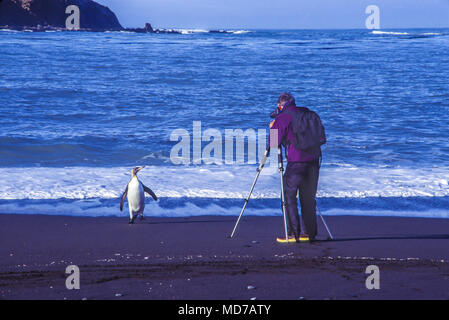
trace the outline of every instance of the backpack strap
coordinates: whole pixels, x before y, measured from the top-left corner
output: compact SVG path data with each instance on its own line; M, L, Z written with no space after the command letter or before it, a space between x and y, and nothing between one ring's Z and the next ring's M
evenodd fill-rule
M291 128L291 124L298 115L299 113L303 113L304 112L309 111L309 109L305 107L295 107L297 111L301 111L299 112L295 112L291 109L287 109L283 110L288 114L291 115L292 119L292 120L289 125L289 129L292 130ZM288 141L287 136L286 135L285 139L287 143L285 145L286 149L294 142ZM302 109L304 110L301 110Z
M288 140L287 136L289 135L287 134L286 133L284 140L286 141L281 141L281 145L284 145L285 149L286 154L288 151L288 149L292 142ZM291 130L291 123L292 123L294 118L296 115L293 111L289 109L285 109L284 112L292 117L292 121L289 124L288 129ZM287 156L287 154L285 155Z

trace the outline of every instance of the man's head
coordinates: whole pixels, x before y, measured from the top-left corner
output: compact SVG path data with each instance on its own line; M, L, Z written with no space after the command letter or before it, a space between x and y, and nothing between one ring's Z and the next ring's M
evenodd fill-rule
M282 110L282 108L292 104L295 105L295 100L293 96L289 93L286 92L281 94L278 100L278 105Z
M276 118L284 108L290 105L296 105L294 97L289 93L285 92L286 93L282 93L279 98L277 104L278 106L270 115L271 118Z

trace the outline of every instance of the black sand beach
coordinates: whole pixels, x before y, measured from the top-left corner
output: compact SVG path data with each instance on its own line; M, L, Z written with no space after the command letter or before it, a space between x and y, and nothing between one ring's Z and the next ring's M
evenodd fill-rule
M150 218L128 226L126 218L89 218L58 216L20 215L0 215L0 299L251 299L449 299L449 220L437 219L367 217L326 217L337 241L319 241L312 244L298 244L282 245L275 243L275 237L282 234L282 217L244 217L235 238L228 239L236 218L210 216L183 218ZM81 275L81 290L67 290L65 286L65 268L72 264L79 266ZM377 265L380 269L380 290L367 290L365 286L367 265ZM326 239L326 232L320 223L319 239Z

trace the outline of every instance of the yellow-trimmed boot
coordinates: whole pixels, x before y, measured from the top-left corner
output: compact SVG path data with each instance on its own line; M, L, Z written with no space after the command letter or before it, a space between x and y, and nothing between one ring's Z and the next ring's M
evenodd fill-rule
M298 239L294 236L289 236L288 239L288 243L297 243L298 241ZM279 243L287 243L287 241L285 237L279 237L275 240Z
M304 234L300 234L300 236L298 240L300 241L298 242L311 242L315 241L315 238L311 238L308 234L302 233Z

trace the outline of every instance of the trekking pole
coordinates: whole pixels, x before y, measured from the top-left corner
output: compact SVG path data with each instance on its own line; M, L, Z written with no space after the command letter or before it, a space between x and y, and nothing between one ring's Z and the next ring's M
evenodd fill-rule
M284 169L283 167L282 146L278 146L278 163L280 176L281 184L281 198L282 210L284 219L285 237L287 244L289 241L288 236L287 225L286 210L285 195L284 191L283 174Z
M268 155L270 151L270 147L268 147L257 170L257 173L250 190L248 195L245 201L242 209L230 237L231 238L234 236L235 232L246 207L248 203L256 183L265 164L268 158Z
M334 240L334 238L324 219L324 218L319 209L317 205L316 208L327 231L331 240Z

